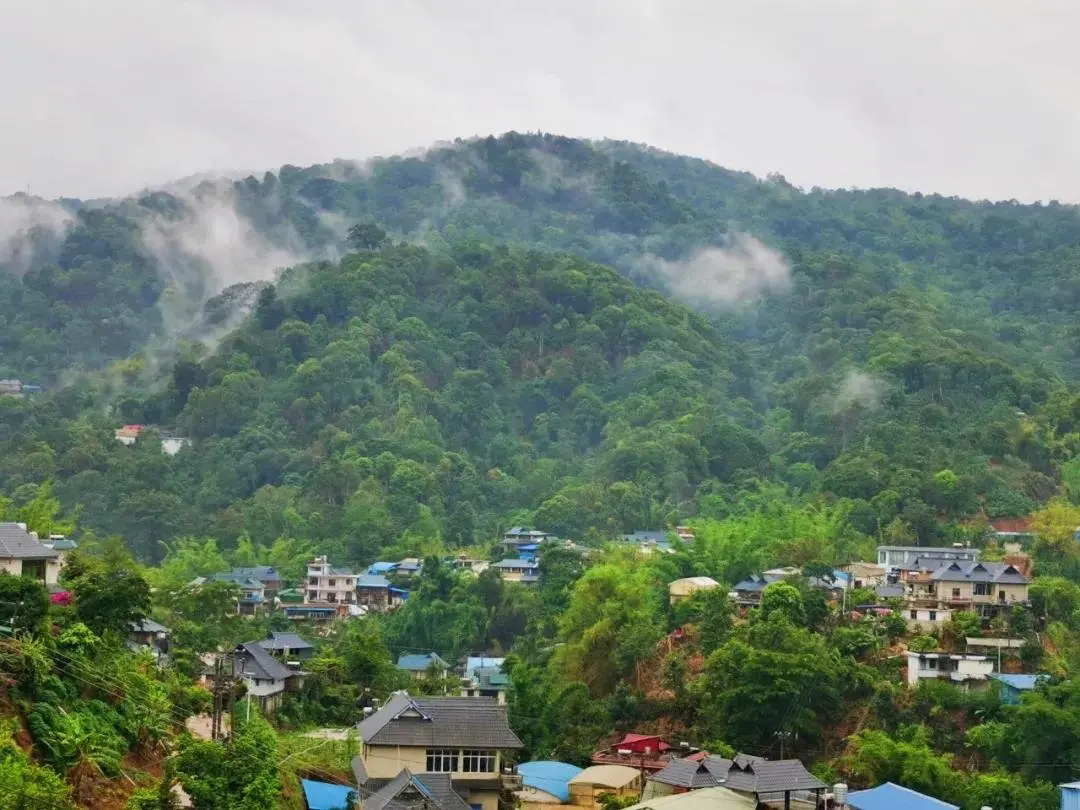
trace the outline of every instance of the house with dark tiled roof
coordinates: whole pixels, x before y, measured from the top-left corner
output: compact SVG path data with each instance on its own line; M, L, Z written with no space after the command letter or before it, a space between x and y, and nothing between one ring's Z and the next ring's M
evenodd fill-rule
M262 648L294 670L299 670L303 663L314 655L315 649L313 645L294 632L271 631L270 638L257 642Z
M492 698L472 697L414 697L398 691L380 708L357 725L361 753L353 762L353 769L363 795L371 795L398 780L401 787L412 783L401 775L405 770L431 790L435 789L427 780L429 774L448 781L450 786L470 807L482 810L497 810L499 796L504 787L502 765L507 754L522 748L521 742L510 728L506 708ZM520 777L512 777L513 790L520 786Z
M48 586L56 585L61 567L61 553L41 542L35 533L28 530L26 525L21 523L0 523L0 571L5 571L15 576L23 576L34 579Z
M233 651L234 675L243 682L250 697L257 700L264 712L271 713L278 708L285 692L295 690L299 685L299 673L291 669L263 648L260 641L243 642Z
M264 589L264 595L267 600L272 600L282 588L282 581L279 573L275 568L268 566L254 566L252 567L234 567L231 571L232 575L246 579L260 582Z
M230 571L216 573L213 578L217 582L224 583L235 586L239 591L237 599L237 612L241 615L251 616L260 612L266 606L265 586L259 581L237 572ZM200 578L191 584L202 584L206 581Z
M935 571L931 576L940 603L953 609L974 610L984 617L994 616L1001 610L1028 601L1029 579L1014 565L997 562L985 562L965 563L954 562Z
M454 789L450 775L445 773L423 773L415 774L406 767L395 777L369 795L363 801L363 810L447 810L471 810L470 805Z
M785 802L797 794L819 796L827 787L825 783L810 774L799 759L770 760L738 753L733 759L711 756L697 760L685 758L671 762L666 768L650 776L647 795L655 796L713 787L723 787L742 794L755 797L759 803Z

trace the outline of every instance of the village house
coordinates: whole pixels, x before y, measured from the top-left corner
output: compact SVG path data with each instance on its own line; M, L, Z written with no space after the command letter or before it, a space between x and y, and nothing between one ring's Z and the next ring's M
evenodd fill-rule
M356 603L357 596L356 589L357 573L331 567L326 556L319 556L308 563L304 591L304 604L348 605Z
M582 768L571 764L555 761L540 760L519 764L516 769L522 780L522 788L515 795L519 802L521 810L550 810L549 805L568 804L570 799L570 781L582 772Z
M282 589L282 581L280 575L275 568L267 566L255 566L253 567L235 567L231 569L230 574L235 577L253 580L262 584L264 598L268 601L273 601Z
M461 554L449 561L450 566L455 570L469 572L477 575L486 571L490 567L490 563L486 560L466 557L468 556Z
M303 663L308 660L314 655L315 649L313 645L295 633L289 632L271 631L270 638L257 642L260 647L295 671L299 671Z
M394 574L400 577L408 578L420 573L422 569L422 564L418 557L406 557L394 564Z
M504 789L515 790L521 787L520 776L503 774L503 762L507 755L522 748L522 743L509 727L506 707L489 698L435 697L414 697L398 691L383 706L359 723L360 753L353 761L353 770L362 793L378 791L397 780L407 781L412 776L422 781L431 775L448 777L450 787L474 810L498 810L500 795Z
M444 677L451 667L441 656L434 652L416 654L406 654L399 656L396 666L399 670L407 672L415 678L425 678L432 672Z
M643 784L642 774L639 770L623 765L593 765L583 770L569 781L570 802L572 806L598 810L606 805L602 797L611 796L619 799L640 797Z
M1022 695L1035 689L1041 682L1050 679L1048 674L1009 674L995 673L990 675L991 679L999 684L1001 698L1003 705L1019 705Z
M450 775L443 773L414 773L406 767L395 777L380 787L367 789L373 790L362 802L362 810L471 810L470 806L455 790Z
M259 581L240 573L231 571L216 573L213 578L216 582L223 583L233 586L239 590L239 594L237 598L237 611L238 615L253 616L261 612L266 604L265 586ZM192 582L192 586L202 586L208 581L201 577Z
M907 655L907 685L913 687L922 679L943 679L948 680L965 690L980 690L986 688L988 680L994 669L993 659L980 655L968 655L945 653L921 653L909 651Z
M236 647L233 654L234 670L235 676L242 681L250 698L258 701L261 710L265 713L273 713L280 705L286 691L293 691L300 686L300 674L282 663L261 646L261 641L243 642Z
M877 564L885 569L888 575L897 575L901 570L908 569L935 568L955 562L978 562L980 551L974 548L954 547L940 548L936 547L878 546L877 551L878 555Z
M170 632L168 628L149 618L144 618L139 621L132 623L129 638L129 643L133 648L149 650L159 663L163 663L163 659L168 653Z
M356 604L364 607L373 612L385 612L402 604L409 594L406 590L394 587L385 576L370 573L356 575Z
M506 698L509 687L509 676L502 670L506 658L498 657L471 657L467 657L461 684L461 696L466 697L486 697L495 698L500 705L506 704Z
M520 526L517 526L510 529L503 535L502 542L508 552L512 552L522 545L538 545L552 538L550 534Z
M61 552L39 541L35 532L28 531L26 524L20 523L0 523L0 571L6 571L10 574L34 579L47 586L56 586L62 565L62 556Z
M840 567L840 570L848 574L850 586L854 588L873 588L886 584L886 571L883 566L867 562L852 562Z
M672 747L658 735L626 733L623 737L606 748L592 754L590 762L594 765L621 765L631 767L646 772L653 772L661 770L667 766L673 758Z
M709 577L700 576L677 579L668 585L669 595L669 601L673 605L691 598L696 593L700 591L709 590L719 587L719 582Z
M989 618L1014 605L1027 603L1028 597L1028 578L1017 566L1010 563L986 562L953 562L933 569L905 569L900 572L900 580L903 587L909 625L914 629L932 628L950 620L952 612L957 610L977 612L982 617Z
M735 585L731 595L737 606L745 608L760 604L762 593L767 586L782 579L781 575L758 574L752 574Z
M802 762L794 759L772 760L737 753L733 759L714 756L684 758L672 762L663 770L650 776L645 798L716 787L723 787L734 792L753 797L761 804L779 804L786 807L797 794L812 794L814 805L828 786L808 772Z
M539 563L526 559L504 559L495 563L491 567L498 572L501 579L505 582L515 582L525 584L535 584L539 579L540 572Z

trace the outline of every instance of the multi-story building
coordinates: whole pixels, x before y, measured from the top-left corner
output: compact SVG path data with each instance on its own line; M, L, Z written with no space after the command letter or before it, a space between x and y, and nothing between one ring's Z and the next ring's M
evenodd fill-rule
M533 561L525 559L505 559L491 565L491 568L497 571L501 579L506 582L514 582L526 584L533 584L539 581L540 569L539 564Z
M921 653L908 651L907 656L907 685L916 686L921 679L946 679L968 690L976 690L985 688L994 669L993 659L979 655L965 655L945 653Z
M352 764L361 793L376 790L407 771L424 779L427 774L448 774L453 788L475 810L497 810L501 791L521 788L520 776L503 774L503 763L508 754L523 747L509 725L506 707L498 704L494 698L470 697L414 697L399 691L383 706L359 723L360 753Z
M304 597L305 604L356 604L356 585L358 574L331 567L326 556L319 556L308 563Z
M905 569L932 569L955 562L978 562L980 551L974 548L954 547L939 548L933 547L879 546L877 550L878 555L877 564L885 568L888 573L896 573Z
M953 610L973 611L984 617L992 617L1005 608L1028 602L1029 579L1014 564L998 562L953 562L930 570L904 570L900 572L900 582L903 587L910 624L940 623L950 620Z

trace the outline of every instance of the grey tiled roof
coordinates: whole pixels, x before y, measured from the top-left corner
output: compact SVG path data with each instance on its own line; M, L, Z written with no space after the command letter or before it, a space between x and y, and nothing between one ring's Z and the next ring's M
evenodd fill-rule
M314 646L295 633L287 632L271 631L271 639L265 639L257 643L264 649L269 650L305 650L314 649Z
M51 559L59 556L59 552L47 547L16 523L0 523L0 558L11 559Z
M232 569L231 573L241 577L254 579L263 582L281 582L280 574L273 567L261 566L255 567L237 567Z
M651 781L689 789L696 789L719 786L746 793L762 794L781 792L788 790L808 790L826 787L824 783L810 774L799 760L770 761L738 753L734 761L719 757L708 757L700 761L682 759L671 762L665 768L649 777Z
M810 774L800 760L781 760L777 761L759 760L754 762L749 762L742 769L735 763L730 770L724 786L733 790L758 794L776 793L785 791L821 789L827 787L825 783Z
M505 706L500 706L494 698L470 697L411 697L404 693L397 693L379 710L358 724L359 735L366 744L436 747L465 747L507 749L519 749L523 745L510 728Z
M132 622L131 627L134 632L151 633L165 633L170 632L168 628L148 618L144 618L136 622Z
M256 678L280 681L293 677L295 673L272 656L257 642L246 642L240 644L236 651L237 674L241 674Z
M365 810L470 810L469 805L454 791L449 774L439 773L412 774L408 769L404 769L384 786L366 798L363 803Z
M649 777L650 781L691 789L696 789L721 785L726 779L727 773L732 764L731 760L718 757L708 757L700 761L685 759L674 760L661 770Z
M991 562L959 563L955 562L947 566L942 566L930 576L934 581L998 583L1005 584L1026 584L1029 580L1013 566L1008 564Z

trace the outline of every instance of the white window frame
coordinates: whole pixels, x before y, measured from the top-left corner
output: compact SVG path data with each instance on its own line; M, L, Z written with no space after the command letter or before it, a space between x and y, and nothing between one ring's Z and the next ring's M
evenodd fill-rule
M497 751L489 749L464 749L461 753L462 764L461 769L463 773L495 773L497 765Z
M454 773L459 771L459 750L450 748L429 748L426 752L426 772L433 773Z

